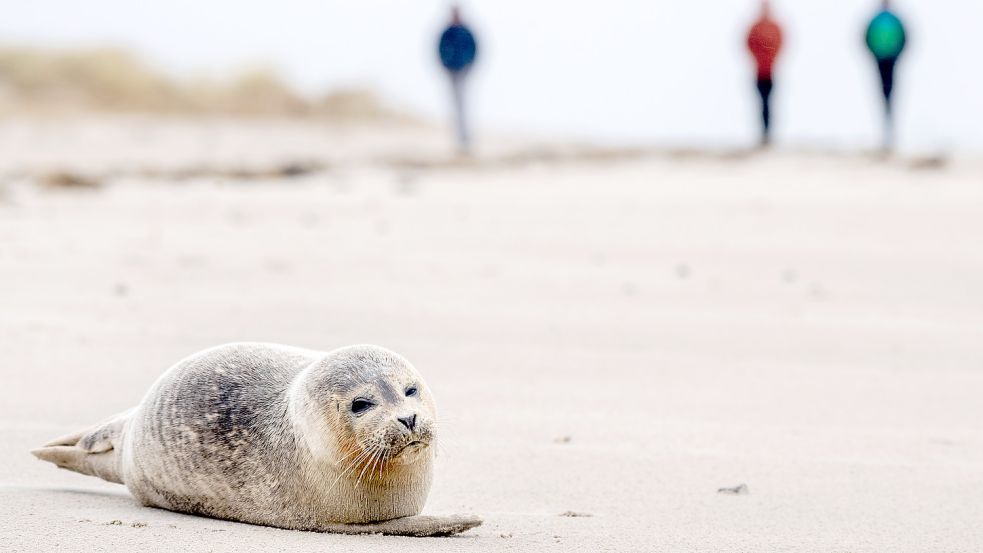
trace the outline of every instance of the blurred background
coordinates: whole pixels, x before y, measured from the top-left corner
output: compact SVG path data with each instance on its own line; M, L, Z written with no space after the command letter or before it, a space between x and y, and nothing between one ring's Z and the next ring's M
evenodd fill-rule
M547 0L532 3L506 0L465 2L462 7L481 44L481 58L472 79L473 113L478 128L619 143L730 147L746 144L756 136L755 99L744 37L757 12L756 3L715 0L700 2L612 0L602 6ZM434 37L447 20L448 2L404 2L375 0L357 3L305 0L243 3L219 0L205 4L183 1L140 5L122 0L7 2L0 26L0 45L69 50L111 46L126 51L153 69L176 75L213 79L259 65L276 69L287 85L308 96L351 87L374 91L388 105L435 121L447 116L446 85L435 62ZM875 0L812 0L776 3L773 12L785 31L786 43L779 60L774 112L776 140L793 146L847 149L877 146L880 127L876 75L863 42L863 29L880 4ZM983 78L974 61L983 49L975 32L983 16L983 5L963 0L941 0L934 2L896 2L896 9L908 26L910 41L897 78L898 147L910 151L963 151L983 148Z
M977 551L983 536L983 289L983 85L980 1L895 1L885 16L881 0L773 0L768 21L758 0L560 2L475 0L462 3L457 26L448 2L306 0L171 2L35 0L0 5L0 546L0 551L351 550L353 539L253 527L142 508L119 486L55 469L29 455L29 449L134 406L165 369L191 353L228 341L269 341L322 350L369 341L401 352L424 374L441 410L441 451L427 513L478 513L486 524L458 540L416 542L359 536L359 550L620 551ZM894 142L884 132L885 102L879 72L894 63ZM771 89L771 135L764 135L761 94Z

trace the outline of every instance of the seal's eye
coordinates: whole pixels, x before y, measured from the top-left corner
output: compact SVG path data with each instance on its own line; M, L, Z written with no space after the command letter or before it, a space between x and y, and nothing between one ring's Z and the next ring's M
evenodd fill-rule
M416 387L409 387L405 392L406 397L411 397L416 395L418 391Z
M352 403L351 409L354 414L359 414L365 411L374 406L372 402L366 399L362 398L356 398Z

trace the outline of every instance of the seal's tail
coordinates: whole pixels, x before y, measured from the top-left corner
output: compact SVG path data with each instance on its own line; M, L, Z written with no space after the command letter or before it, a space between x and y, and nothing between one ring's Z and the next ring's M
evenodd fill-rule
M131 412L128 411L87 429L62 437L30 452L39 459L53 463L62 468L88 475L92 475L111 482L123 483L120 468L118 449L126 422Z

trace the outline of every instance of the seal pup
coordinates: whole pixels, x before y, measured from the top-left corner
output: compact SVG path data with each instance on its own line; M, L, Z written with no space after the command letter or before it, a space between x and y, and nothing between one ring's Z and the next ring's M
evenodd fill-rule
M349 346L326 353L273 344L235 343L209 349L184 359L163 373L136 407L89 428L64 437L31 452L37 457L63 468L125 485L142 504L174 511L288 529L355 534L374 533L411 536L439 536L460 533L481 524L476 516L420 516L431 485L437 425L435 405L430 390L414 367L399 354L374 345Z

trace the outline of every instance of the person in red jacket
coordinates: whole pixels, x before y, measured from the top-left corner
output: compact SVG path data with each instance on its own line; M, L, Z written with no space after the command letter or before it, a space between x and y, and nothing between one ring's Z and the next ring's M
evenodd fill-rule
M757 89L761 97L762 105L762 145L767 145L770 140L771 113L770 106L770 97L773 86L773 78L772 73L775 60L782 44L782 32L778 24L772 19L770 5L768 0L762 0L760 17L751 27L747 40L747 46L755 60L757 67Z

